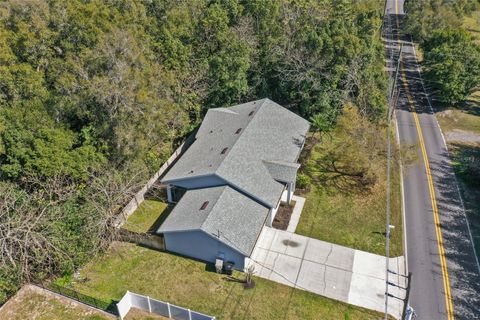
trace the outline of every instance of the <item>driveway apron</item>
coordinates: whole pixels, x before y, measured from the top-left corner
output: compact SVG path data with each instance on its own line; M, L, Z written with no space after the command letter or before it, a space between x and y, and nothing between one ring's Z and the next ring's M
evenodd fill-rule
M265 226L258 240L249 262L255 264L255 275L270 280L337 300L377 311L383 312L385 307L386 263L385 257L353 249ZM395 297L389 298L389 313L397 318L400 318L403 306L401 299L405 297L405 282L403 277L404 271L404 261L403 256L389 259L389 280L392 284L389 288L389 293Z

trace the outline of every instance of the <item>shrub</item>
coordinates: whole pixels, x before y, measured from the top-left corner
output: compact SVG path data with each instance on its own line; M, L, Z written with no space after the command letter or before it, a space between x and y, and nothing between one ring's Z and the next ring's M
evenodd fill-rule
M310 185L311 181L310 177L304 174L301 173L297 175L296 183L296 187L301 189L305 189L306 188Z

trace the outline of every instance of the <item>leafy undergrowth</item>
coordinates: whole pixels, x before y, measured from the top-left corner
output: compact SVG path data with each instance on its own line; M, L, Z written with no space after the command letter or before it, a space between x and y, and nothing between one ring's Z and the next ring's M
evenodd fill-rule
M242 284L235 281L228 281L225 275L217 274L203 263L168 253L155 251L128 243L114 243L109 251L103 256L90 263L81 270L82 276L88 281L73 284L74 288L83 293L105 301L119 301L127 290L146 295L222 319L348 319L378 319L380 314L336 301L260 278L254 278L256 285L254 289L245 290ZM234 272L233 277L240 279L244 277L240 272Z

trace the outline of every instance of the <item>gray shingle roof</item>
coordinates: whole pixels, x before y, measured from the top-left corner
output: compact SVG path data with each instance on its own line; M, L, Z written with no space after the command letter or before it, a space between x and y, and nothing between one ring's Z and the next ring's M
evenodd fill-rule
M289 183L290 182L295 182L296 178L296 174L301 164L296 163L292 163L279 161L263 161L270 174L275 180Z
M296 162L309 127L309 122L272 101L268 99L264 99L226 108L215 108L208 111L196 136L196 140L161 180L165 183L174 183L174 181L202 175L215 174L221 177L229 184L256 198L269 207L275 207L284 188L282 184L276 181L276 177L263 161L273 162L292 163ZM292 171L285 170L285 175L292 180Z
M255 244L262 227L268 214L269 209L239 192L227 186L188 190L177 204L163 224L160 227L157 232L162 233L196 230L201 230L217 238L222 242L245 255L249 256ZM203 211L200 209L207 200L208 204Z

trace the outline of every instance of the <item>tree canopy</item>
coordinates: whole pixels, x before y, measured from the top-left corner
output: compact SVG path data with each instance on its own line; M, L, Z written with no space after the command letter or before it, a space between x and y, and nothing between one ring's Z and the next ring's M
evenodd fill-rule
M384 119L386 100L386 76L383 70L383 47L379 36L383 6L378 0L349 1L345 0L136 0L8 0L0 3L0 198L0 246L0 277L0 291L8 292L12 285L26 279L70 272L83 263L100 245L111 226L111 218L124 203L124 197L115 195L133 188L132 173L140 181L159 168L182 138L198 126L207 109L268 97L313 121L318 132L326 132L332 128L346 103L356 104L360 117L376 123ZM22 221L35 221L30 234L23 233L25 225ZM7 233L23 241L8 240ZM32 218L41 213L37 221Z
M480 46L475 43L469 32L462 27L463 16L480 7L480 2L476 0L447 1L443 0L420 0L418 1L408 1L407 6L408 14L405 23L405 30L419 42L425 54L425 74L428 85L434 90L437 97L442 103L453 106L466 100L472 92L480 88Z

